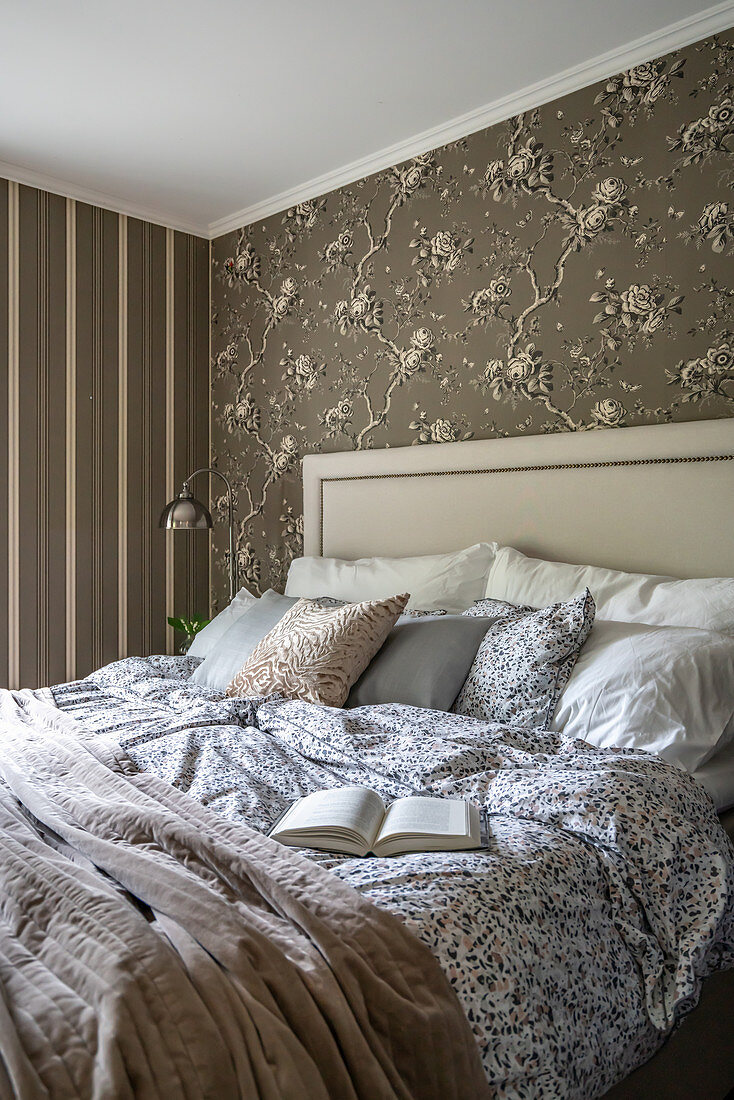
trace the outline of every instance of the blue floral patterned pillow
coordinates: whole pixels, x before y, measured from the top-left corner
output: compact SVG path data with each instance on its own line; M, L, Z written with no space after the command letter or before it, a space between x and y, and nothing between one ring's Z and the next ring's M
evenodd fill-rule
M422 618L432 618L446 616L448 613L446 609L423 610L415 609L406 609L403 613L402 617L415 619Z
M405 609L401 615L401 620L408 618L412 619L425 618L432 618L449 615L446 609L423 610L413 609ZM324 608L344 606L348 601L326 596L311 598L311 601ZM462 614L470 614L472 609L470 609ZM478 601L477 603L486 602L484 601ZM499 602L497 601L485 601L488 602ZM513 606L508 604L508 607Z
M589 635L594 620L595 603L588 589L583 594L572 600L537 610L516 609L505 613L488 630L480 645L467 678L453 708L455 712L493 722L545 730L551 723L559 697L568 680L581 648Z
M506 601L492 598L484 598L473 603L468 609L463 612L464 616L479 617L488 617L498 621L511 617L515 617L535 611L533 607L525 605L516 605Z

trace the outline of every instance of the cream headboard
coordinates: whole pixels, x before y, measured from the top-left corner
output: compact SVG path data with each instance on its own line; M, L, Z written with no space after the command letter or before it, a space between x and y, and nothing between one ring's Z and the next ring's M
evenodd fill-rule
M679 577L734 575L734 418L719 420L316 455L304 458L304 554L349 558L378 555L397 556L445 551L492 539L534 556Z

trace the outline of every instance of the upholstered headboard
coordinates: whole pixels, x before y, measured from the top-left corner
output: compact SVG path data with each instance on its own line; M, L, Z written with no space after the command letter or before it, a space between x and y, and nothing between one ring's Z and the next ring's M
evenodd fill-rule
M375 555L404 555L441 552L492 539L538 557L683 577L734 575L734 418L720 420L315 455L304 458L304 554L352 558Z

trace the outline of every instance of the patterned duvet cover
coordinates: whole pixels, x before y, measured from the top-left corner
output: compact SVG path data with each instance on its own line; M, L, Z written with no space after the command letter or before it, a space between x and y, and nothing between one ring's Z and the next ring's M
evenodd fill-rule
M280 699L231 700L188 682L195 658L151 657L117 661L84 680L52 688L55 704L94 733L113 735L141 769L151 771L227 817L266 831L290 801L316 789L350 783L372 786L385 799L416 793L466 797L487 808L491 830L486 851L361 859L307 852L377 905L399 917L435 954L452 984L475 1033L489 1081L501 1098L593 1098L602 1094L655 1051L698 998L703 978L714 970L734 966L734 849L720 826L708 796L686 774L644 753L599 750L556 734L490 724L461 716L391 704L345 711Z

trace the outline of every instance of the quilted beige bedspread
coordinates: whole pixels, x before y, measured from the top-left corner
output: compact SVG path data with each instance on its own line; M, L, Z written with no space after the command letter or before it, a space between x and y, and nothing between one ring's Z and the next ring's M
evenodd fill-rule
M28 692L0 694L0 1096L34 1098L109 1097L317 1100L324 1097L478 1098L489 1094L475 1042L456 998L433 955L391 915L374 907L335 875L244 826L229 822L152 775L139 772L117 744L98 739L84 741L75 722Z

